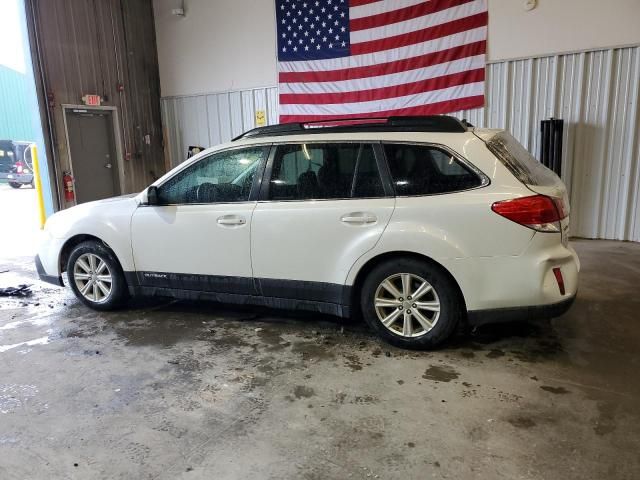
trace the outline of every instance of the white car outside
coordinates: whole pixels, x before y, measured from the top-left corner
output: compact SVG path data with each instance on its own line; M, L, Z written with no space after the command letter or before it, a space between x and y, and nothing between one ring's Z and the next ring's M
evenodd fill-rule
M475 129L449 116L391 119L387 122L308 129L300 124L258 128L228 144L206 150L164 175L140 194L87 203L57 213L47 220L44 241L35 262L42 279L62 286L62 272L67 271L70 286L81 301L95 309L110 309L121 305L131 295L152 295L311 310L345 317L359 311L371 327L388 342L407 348L432 348L446 339L460 322L480 323L557 316L569 309L578 288L579 260L568 242L569 208L565 186L555 174L536 161L506 131Z

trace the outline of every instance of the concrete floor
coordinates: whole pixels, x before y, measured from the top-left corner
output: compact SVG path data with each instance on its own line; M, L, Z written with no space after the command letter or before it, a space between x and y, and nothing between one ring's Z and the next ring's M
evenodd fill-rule
M474 334L460 334L441 351L422 353L402 351L379 342L362 324L326 317L175 302L137 302L128 310L115 313L96 313L77 303L67 291L36 282L29 257L0 260L0 287L26 280L34 284L35 296L26 300L0 298L0 478L245 479L447 478L454 479L640 479L640 298L636 290L640 279L640 244L598 241L576 241L583 265L579 298L570 313L551 322L485 327Z

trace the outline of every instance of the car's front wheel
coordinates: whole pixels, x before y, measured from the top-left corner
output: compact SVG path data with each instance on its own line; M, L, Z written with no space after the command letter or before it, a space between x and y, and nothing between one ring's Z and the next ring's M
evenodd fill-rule
M9 182L9 184L12 188L17 189L21 188L22 184L14 182Z
M67 272L70 286L77 298L86 305L97 310L111 310L122 306L129 296L127 284L122 269L113 252L102 243L95 241L88 241L79 244L71 251L67 265Z
M445 272L437 266L424 261L408 258L385 262L374 268L365 279L361 293L361 308L365 319L374 331L386 341L398 347L414 349L429 349L438 346L452 334L461 317L461 301L455 284Z

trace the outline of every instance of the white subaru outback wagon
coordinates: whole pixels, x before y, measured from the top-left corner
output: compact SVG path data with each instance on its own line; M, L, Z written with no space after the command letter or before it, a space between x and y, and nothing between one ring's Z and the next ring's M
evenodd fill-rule
M345 317L359 311L374 331L391 344L408 348L431 348L446 340L459 322L480 323L559 316L569 308L577 292L579 260L568 242L569 208L565 186L559 178L536 160L506 131L477 129L450 116L392 118L358 123L284 124L253 129L228 144L206 150L175 168L139 194L86 203L55 214L46 223L45 238L35 263L41 279L63 286L63 271L73 292L85 305L103 311L121 306L130 295L164 296L315 311Z

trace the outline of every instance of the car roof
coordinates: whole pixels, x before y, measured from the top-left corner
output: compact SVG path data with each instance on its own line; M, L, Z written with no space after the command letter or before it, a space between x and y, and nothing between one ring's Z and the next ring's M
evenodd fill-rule
M287 135L269 136L243 139L234 141L213 148L216 150L242 146L268 144L275 143L310 143L333 142L378 142L382 141L389 142L403 142L434 143L445 144L451 142L457 142L469 136L473 136L472 130L462 133L407 132L364 132L342 133L322 133Z
M371 132L428 132L451 133L465 133L470 125L464 120L460 120L452 116L440 115L432 115L428 116L412 116L377 118L356 118L311 120L303 122L284 123L259 127L247 131L232 140L236 141L242 139L261 137L301 135L308 135L324 133L348 133Z

